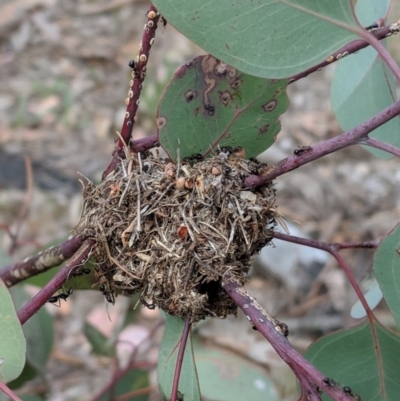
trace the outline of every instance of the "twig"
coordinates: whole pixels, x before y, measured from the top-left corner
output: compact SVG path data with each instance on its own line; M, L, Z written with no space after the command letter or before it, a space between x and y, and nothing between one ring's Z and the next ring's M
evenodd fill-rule
M237 282L230 276L226 275L223 280L224 288L228 294L242 310L246 315L249 320L266 339L267 339L278 354L291 368L302 384L304 384L306 380L317 386L328 395L338 401L354 401L349 395L345 394L339 386L329 387L324 381L324 375L320 372L298 352L295 350L281 331L273 322L268 319L268 315L258 303L255 299L250 296L241 284ZM314 400L318 399L313 392Z
M277 177L308 163L321 157L346 147L364 142L368 134L372 131L385 123L400 114L400 101L397 101L379 113L352 129L340 135L323 142L315 146L311 150L300 155L294 155L280 161L271 168L271 172L263 176L252 175L246 178L244 185L248 188L262 185L276 178Z
M306 77L312 73L316 72L348 55L354 54L360 50L369 46L370 44L369 42L360 39L351 42L332 54L327 59L320 63L288 78L288 82L289 84ZM379 41L391 35L398 33L400 30L399 22L386 26L382 28L376 30L372 32L372 35ZM367 30L365 34L368 34Z
M144 31L139 48L139 54L136 60L131 60L132 74L132 79L129 85L128 97L125 100L126 106L125 118L122 126L121 133L122 140L118 138L111 162L103 174L103 180L115 169L121 152L125 146L129 146L131 139L133 126L137 118L136 114L138 109L139 99L146 74L148 61L151 49L154 43L154 39L160 15L152 4L147 14L147 22L144 27Z
M18 315L19 321L23 324L46 303L49 299L67 280L70 274L72 273L88 259L95 244L95 240L91 239L87 239L63 268L47 283L45 287L23 307L19 310Z
M329 243L305 238L298 237L276 232L274 238L318 249L323 250L331 254L336 260L348 278L361 303L366 311L369 320L372 326L374 326L374 317L372 312L351 270L339 253L339 249L349 249L350 245L354 248L356 247L361 248L360 244L348 244ZM364 243L364 248L376 248L379 244L375 242Z
M16 395L8 386L0 381L0 391L4 392L4 393L14 401L24 401Z
M83 242L84 237L80 235L75 237L70 238L62 244L53 247L41 252L36 256L29 257L22 262L18 262L4 267L0 270L0 277L8 287L10 287L28 278L44 272L51 268L59 265L72 256L79 249Z
M367 137L366 139L361 141L360 143L379 149L387 152L395 156L400 157L400 149L394 146L376 139L374 138Z
M385 47L380 42L375 35L363 29L359 34L363 39L375 49L387 65L392 72L398 83L400 84L400 69L396 62ZM391 36L389 35L397 34L400 30L400 20L390 25L389 32L386 36Z
M180 342L177 359L172 386L171 395L170 401L177 401L179 381L182 367L183 363L184 354L186 347L187 341L190 334L191 328L191 324L189 318L186 318L185 323Z

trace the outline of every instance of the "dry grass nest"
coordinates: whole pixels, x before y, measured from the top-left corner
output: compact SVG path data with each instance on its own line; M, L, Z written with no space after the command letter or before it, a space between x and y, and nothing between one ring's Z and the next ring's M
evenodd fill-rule
M120 162L116 169L98 186L90 182L85 186L83 212L76 232L96 239L97 243L94 252L95 269L102 291L109 302L114 302L114 293L132 294L139 293L141 302L149 308L159 307L169 314L189 318L194 323L208 316L221 317L236 313L236 306L223 289L222 278L227 272L237 281L244 283L251 256L271 241L276 223L275 192L272 183L250 190L243 189L243 181L246 176L264 172L267 166L253 159L249 161L240 157L240 153L225 148L203 161L195 158L174 164L150 153L135 154Z

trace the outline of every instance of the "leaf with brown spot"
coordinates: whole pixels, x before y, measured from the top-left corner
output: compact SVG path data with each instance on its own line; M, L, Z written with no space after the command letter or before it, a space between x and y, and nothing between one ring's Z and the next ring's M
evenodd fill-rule
M208 155L219 147L228 146L235 148L241 145L247 158L255 157L273 144L280 129L279 116L285 112L288 105L286 92L287 80L269 80L244 74L210 55L204 55L195 58L179 68L162 94L157 111L157 124L160 143L172 159L177 161L179 155L181 159L195 154Z

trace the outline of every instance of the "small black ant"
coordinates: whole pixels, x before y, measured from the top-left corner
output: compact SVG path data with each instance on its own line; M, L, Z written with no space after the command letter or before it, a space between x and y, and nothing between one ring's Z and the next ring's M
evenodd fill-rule
M348 395L351 396L353 396L354 395L351 388L348 386L344 386L343 388L343 392Z
M294 155L299 156L303 154L304 153L310 152L314 149L310 146L299 146L298 148L293 151Z
M87 275L91 273L91 269L87 268L83 268L83 269L78 270L72 274L75 277L85 275Z
M334 387L336 386L336 382L333 379L326 377L323 379L323 383L327 385L329 387Z
M114 292L109 291L104 284L101 284L99 288L99 290L100 290L107 301L108 302L112 304L116 303L115 302L115 297L113 293Z
M73 289L71 288L70 288L65 292L63 292L57 295L51 297L48 301L50 303L54 304L61 300L61 299L65 301L66 301L69 296L73 293Z
M182 161L184 163L190 164L191 168L195 163L203 161L204 159L202 155L198 153L193 153L191 156L183 158Z
M221 149L221 153L224 153L228 155L228 156L233 153L233 148L230 146L223 146Z
M149 309L152 310L154 310L156 306L155 304L151 304L147 303L144 299L141 299L141 303Z
M133 69L134 70L136 70L137 64L138 63L134 60L130 60L128 63L129 67Z

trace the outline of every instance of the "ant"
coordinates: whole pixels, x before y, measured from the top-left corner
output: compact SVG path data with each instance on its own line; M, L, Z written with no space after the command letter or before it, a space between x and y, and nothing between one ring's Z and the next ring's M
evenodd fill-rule
M333 379L326 377L323 379L323 383L327 385L329 387L335 387L337 384Z
M293 152L295 156L299 156L306 152L310 152L314 149L310 146L299 146L298 148L293 151L295 152Z
M112 304L116 303L115 302L115 297L112 291L107 290L106 286L103 284L101 284L99 288L99 290L100 290L107 301L108 302Z
M191 156L183 158L182 161L184 163L188 163L192 168L195 163L203 161L204 159L202 155L198 153L193 153Z
M91 273L91 269L87 268L84 268L79 270L74 273L73 274L74 277L85 275L87 275Z
M69 296L73 293L73 289L71 288L70 288L65 292L63 292L57 295L51 297L48 301L50 303L55 304L61 300L62 300L66 301Z

